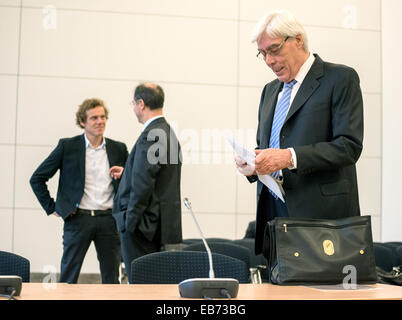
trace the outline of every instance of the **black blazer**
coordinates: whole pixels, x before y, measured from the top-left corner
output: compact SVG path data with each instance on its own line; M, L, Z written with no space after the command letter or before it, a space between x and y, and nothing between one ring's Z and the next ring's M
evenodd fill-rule
M84 193L85 179L85 155L86 155L84 134L70 138L60 139L57 146L45 160L40 165L33 174L30 180L31 186L35 194L41 205L48 215L57 212L64 219L68 218L72 212L79 204ZM127 146L123 143L106 138L106 150L110 167L115 166L124 166L128 156ZM60 174L56 201L51 197L47 186L47 182L58 170L60 170ZM114 191L116 192L119 184L119 180L113 180Z
M163 244L170 243L177 243L182 241L181 209L180 183L181 179L181 156L180 145L174 132L163 117L155 120L149 124L139 137L129 156L114 203L113 214L116 220L119 232L139 230L149 241L159 241ZM156 158L151 156L156 154Z
M282 149L293 147L297 158L297 170L283 169L285 199L290 217L299 217L323 219L332 219L360 215L356 170L356 163L362 151L363 131L363 108L362 95L359 82L359 78L355 70L347 66L325 62L316 54L315 60L299 89L291 105L280 135L280 144ZM258 119L259 123L257 133L257 149L263 149L268 148L272 122L278 94L284 84L276 79L265 86L263 90L260 102ZM265 193L263 184L258 181L257 192L257 215L256 252L261 252L263 235L266 222L275 216L273 212L267 212L266 204L261 195ZM252 181L257 179L253 178L248 179Z

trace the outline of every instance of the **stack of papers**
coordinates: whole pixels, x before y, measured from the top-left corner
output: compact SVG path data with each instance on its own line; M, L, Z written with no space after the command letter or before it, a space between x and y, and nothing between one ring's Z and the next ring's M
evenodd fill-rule
M236 154L246 162L254 167L255 163L255 159L256 155L255 155L254 151L248 149L239 144L231 137L227 136L226 138L233 148ZM283 190L276 180L270 175L266 174L267 175L258 175L259 180L265 185L280 199L285 202L283 195L284 195Z

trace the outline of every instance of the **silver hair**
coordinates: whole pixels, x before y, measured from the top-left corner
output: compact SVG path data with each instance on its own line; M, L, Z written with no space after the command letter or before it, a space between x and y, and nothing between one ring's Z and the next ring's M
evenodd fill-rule
M266 32L268 36L275 38L278 37L294 37L300 34L303 38L303 48L307 53L308 49L308 40L306 32L301 24L290 12L282 10L276 10L266 13L260 20L257 24L253 31L252 36L252 42L258 41L262 34Z

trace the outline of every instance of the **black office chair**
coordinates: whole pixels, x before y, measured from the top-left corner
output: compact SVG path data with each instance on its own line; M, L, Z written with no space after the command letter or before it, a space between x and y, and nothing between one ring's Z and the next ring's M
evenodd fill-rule
M267 261L265 257L261 254L256 255L255 252L255 239L251 238L244 238L242 239L237 239L232 241L232 243L243 246L248 248L250 252L250 267L252 268L256 268L260 271L261 277L262 282L267 282L269 281L267 267Z
M402 258L401 254L402 248L402 242L382 242L384 243L380 243L384 246L391 249L393 255L395 256L396 262L399 266L400 265L402 264Z
M29 260L23 257L13 253L2 251L0 251L0 275L11 275L20 276L23 282L30 282L30 264Z
M376 265L385 271L391 271L393 267L395 267L402 264L400 255L398 251L402 251L402 246L397 243L386 243L374 242L373 245Z
M250 221L247 228L245 233L244 238L255 239L256 235L256 220L252 220L254 221Z
M177 284L186 279L193 278L209 278L209 260L206 252L192 251L163 251L146 255L133 260L131 267L130 284ZM212 253L214 272L216 278L232 278L236 279L241 283L249 283L249 271L245 262L231 257L215 253Z
M208 237L210 238L206 238L206 240L208 243L213 242L229 242L232 240L227 238L212 237Z
M396 248L396 252L399 259L399 263L398 265L400 270L402 270L402 246L400 246Z
M212 242L230 242L231 240L232 239L214 237L209 237L211 238L206 238L206 240L208 244ZM196 243L202 243L202 239L200 238L186 238L188 239L183 239L182 243L186 245L188 245Z
M208 245L212 253L217 253L232 257L240 260L246 263L248 270L250 267L250 252L248 248L229 242L225 242L221 241L217 242L209 242L209 244L207 240ZM196 251L207 252L203 242L199 243L194 243L189 245L182 249L186 251Z

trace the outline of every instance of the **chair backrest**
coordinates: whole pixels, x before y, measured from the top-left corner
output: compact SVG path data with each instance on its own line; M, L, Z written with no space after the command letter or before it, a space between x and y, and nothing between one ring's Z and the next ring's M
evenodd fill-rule
M242 238L244 239L240 239L232 240L232 242L233 244L242 246L248 248L250 253L250 263L252 267L256 266L257 265L264 264L260 262L264 261L261 259L263 258L262 254L258 255L255 255L255 239L249 238Z
M208 244L212 242L230 242L233 240L225 238L209 237L211 238L206 238L206 240ZM186 238L188 239L183 239L182 243L186 245L189 245L195 243L202 243L202 239L200 238Z
M223 242L209 242L208 245L211 251L212 252L221 254L235 258L240 260L246 263L248 269L250 267L250 256L251 254L249 249L243 246L237 245L233 243L227 242ZM195 243L191 244L181 250L190 251L199 251L206 252L206 249L202 241L201 243Z
M256 255L255 252L255 239L251 238L245 238L241 239L237 239L232 241L233 244L235 244L243 246L248 248L250 252L250 267L254 268L260 266L268 267L267 266L267 261L265 257L261 254ZM267 269L260 269L262 281L267 282L268 280L268 273Z
M252 220L254 221L250 221L247 228L245 233L244 238L248 238L255 239L256 237L256 220Z
M399 265L402 265L402 245L398 247L397 247L396 251L399 258Z
M401 264L400 261L399 255L397 252L397 247L386 243L382 243L374 242L373 245L376 265L385 271L391 271L394 266L397 266Z
M158 284L177 284L184 280L192 278L209 278L209 262L207 252L191 251L162 251L148 254L133 260L131 266L131 273L129 282L133 284L145 284L149 283ZM212 253L215 278L232 278L236 279L241 283L249 283L249 271L247 265L243 261L227 256L215 253Z
M30 264L29 260L23 257L13 253L2 251L0 251L0 275L13 275L20 276L23 282L30 282Z
M213 242L231 242L232 240L227 238L211 237L207 238L206 239L206 240L208 243Z
M394 256L396 261L393 263L396 263L395 267L396 266L402 265L402 258L401 254L402 250L402 242L383 242L382 245L391 249L392 253Z

